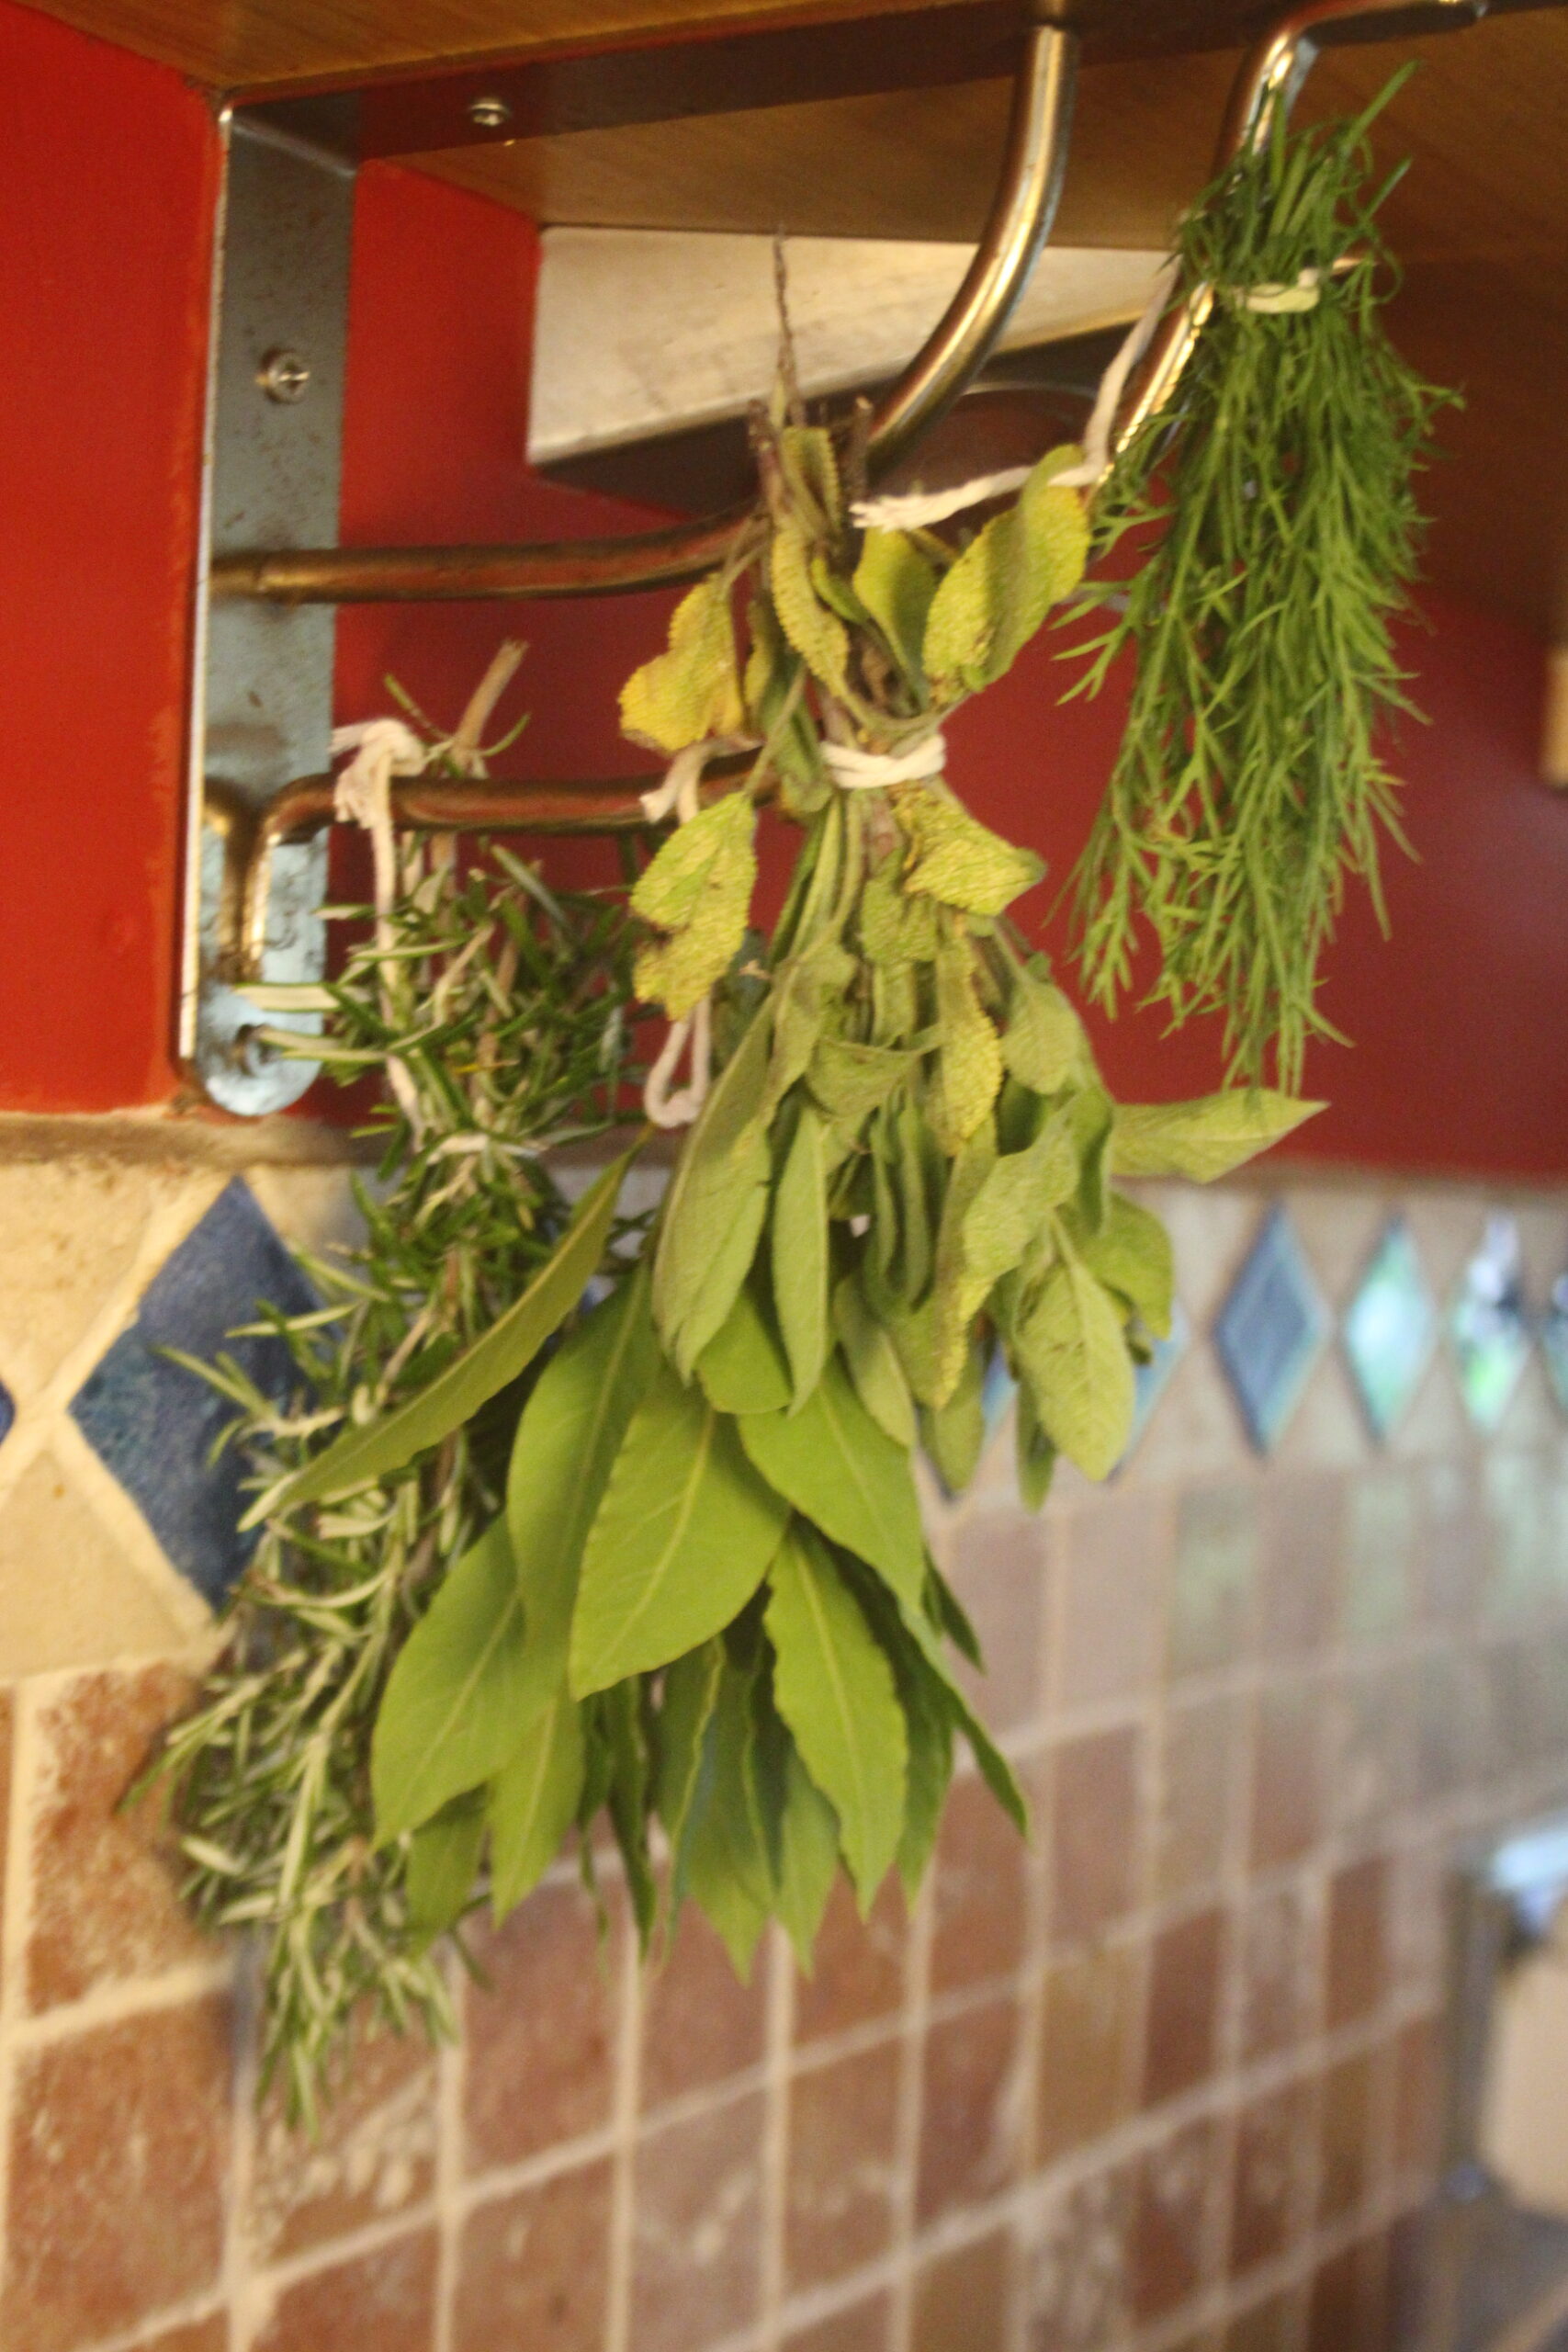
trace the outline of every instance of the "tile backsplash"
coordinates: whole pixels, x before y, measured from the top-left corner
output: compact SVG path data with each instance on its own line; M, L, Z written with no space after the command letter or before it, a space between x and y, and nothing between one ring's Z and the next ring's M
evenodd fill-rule
M210 1604L238 1571L231 1465L209 1463L213 1399L159 1351L203 1351L299 1277L280 1244L345 1229L342 1170L275 1165L246 1171L84 1144L79 1154L0 1161L0 2341L12 2352L1392 2352L1412 2225L1436 2177L1445 1867L1463 1838L1568 1799L1568 1429L1534 1325L1568 1267L1568 1200L1360 1183L1152 1190L1178 1240L1179 1334L1144 1375L1140 1436L1104 1490L1066 1475L1038 1521L1015 1500L1005 1381L989 1392L994 1435L974 1491L953 1503L929 1480L931 1532L994 1663L979 1701L1031 1789L1036 1837L1025 1849L970 1778L956 1788L931 1888L913 1918L886 1893L863 1925L840 1894L811 1979L772 1943L745 1987L694 1918L661 1973L640 1980L622 1919L604 1940L574 1880L558 1871L502 1931L479 1933L456 2048L384 2041L366 2050L320 2142L300 2142L254 2094L254 1985L243 1956L201 1939L180 1912L152 1816L118 1800L210 1646Z

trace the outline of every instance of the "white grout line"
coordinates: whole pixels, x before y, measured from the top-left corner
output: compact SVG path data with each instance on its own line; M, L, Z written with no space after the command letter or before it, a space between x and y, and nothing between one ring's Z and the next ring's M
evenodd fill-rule
M795 1986L794 1956L784 1929L774 1921L769 1932L766 2018L766 2104L762 2164L761 2332L764 2352L774 2352L780 2339L780 2315L784 2297L792 2049Z
M613 2115L614 2157L605 2338L606 2352L626 2352L630 2343L635 2241L635 2189L643 2015L639 1961L634 1934L629 1927L624 1931Z
M39 1738L36 1719L39 1693L25 1682L15 1687L12 1695L12 1743L9 1797L6 1832L4 1901L0 1905L0 2298L4 2298L10 2239L8 2199L16 2067L15 2026L22 1997L24 1961L30 1934L34 1895L30 1828Z
M435 2056L436 2108L434 2198L438 2226L438 2249L434 2352L450 2352L456 2325L456 2308L460 2278L461 2233L467 2210L463 2199L465 2114L464 2095L468 2057L466 1973L453 1954L446 1962L448 1988L458 2030L455 2041L440 2045Z
M913 2248L918 2224L918 2197L923 2096L923 2074L934 1925L934 1868L929 1874L907 1931L903 2044L898 2101L895 2173L897 2186L892 2238L893 2301L890 2352L910 2352L913 2321Z
M233 2072L231 2151L222 2279L227 2303L230 2352L248 2352L252 2314L250 2224L256 2149L256 2106L259 2078L262 1986L259 1948L250 1938L241 1951L234 1975L235 2064Z

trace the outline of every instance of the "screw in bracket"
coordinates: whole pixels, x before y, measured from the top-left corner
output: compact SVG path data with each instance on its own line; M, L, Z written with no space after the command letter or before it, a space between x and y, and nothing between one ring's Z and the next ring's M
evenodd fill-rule
M478 128L489 130L502 130L513 119L513 107L502 96L492 94L476 96L468 102L467 112L471 122Z
M295 404L304 398L311 379L310 367L298 351L286 347L267 352L257 369L257 383L266 398L280 404Z

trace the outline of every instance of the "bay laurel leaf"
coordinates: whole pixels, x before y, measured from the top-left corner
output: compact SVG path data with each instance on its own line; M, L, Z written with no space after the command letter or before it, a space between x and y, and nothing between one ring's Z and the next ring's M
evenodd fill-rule
M924 685L921 654L930 608L938 585L938 572L903 531L874 529L866 531L853 580L854 589L911 684Z
M423 1950L458 1922L468 1906L485 1837L487 1791L480 1786L457 1796L412 1834L405 1879L409 1920L416 1950Z
M1014 974L1007 1025L1002 1037L1002 1056L1009 1072L1038 1094L1052 1095L1067 1084L1087 1060L1086 1040L1078 1016L1061 989L1026 968Z
M873 1312L853 1275L845 1275L835 1287L832 1302L833 1323L855 1391L872 1418L897 1444L912 1447L916 1434L914 1405L897 1347L882 1320Z
M855 960L833 935L824 934L783 965L775 976L772 996L773 1053L767 1078L763 1109L769 1117L790 1089L806 1072L839 1000L855 974Z
M676 607L670 622L667 650L636 671L622 690L620 707L622 729L634 740L670 754L711 737L739 734L744 727L745 714L737 671L728 582L720 571L697 583Z
M516 1745L525 1682L524 1611L504 1518L496 1520L452 1567L397 1658L381 1701L372 1738L371 1774L378 1838L388 1841L428 1820L451 1798L491 1779Z
M1015 1442L1016 1476L1021 1498L1028 1510L1038 1512L1049 1493L1058 1452L1043 1427L1031 1384L1026 1376L1020 1379L1015 1408Z
M756 1797L754 1769L757 1735L754 1673L725 1661L686 1830L682 1890L695 1900L724 1941L738 1976L748 1982L756 1947L775 1899L773 1868Z
M952 1713L928 1675L910 1671L902 1657L897 1661L897 1684L908 1740L908 1789L905 1816L896 1861L909 1904L916 1902L931 1861L952 1776L953 1758Z
M977 1310L990 1286L1020 1265L1032 1240L1047 1226L1052 1212L1068 1201L1077 1185L1078 1164L1070 1118L1060 1111L1049 1116L1032 1143L1021 1151L1002 1155L993 1159L962 1217L962 1246L964 1266L978 1289L972 1311Z
M829 1156L825 1122L810 1102L802 1104L795 1135L774 1193L772 1230L772 1266L774 1306L791 1373L793 1408L797 1410L819 1380L830 1342L829 1310L829 1240L828 1205Z
M285 1510L305 1501L334 1499L403 1465L468 1421L480 1408L521 1374L578 1303L604 1254L624 1176L640 1145L640 1139L584 1193L557 1247L517 1300L498 1317L486 1333L408 1402L376 1421L352 1427L294 1477L267 1506L269 1511Z
M784 632L818 680L842 701L852 699L847 673L851 640L843 622L819 601L811 575L811 548L799 524L792 520L781 524L773 533L769 556L769 583L773 607Z
M491 1906L499 1922L536 1885L552 1862L575 1819L584 1789L586 1756L581 1708L563 1688L530 1724L518 1748L492 1784L490 1799L491 1853Z
M578 1698L609 1688L627 1676L662 1667L729 1625L760 1585L788 1517L787 1504L755 1470L737 1437L737 1425L664 1365L630 1424L585 1545L570 1646L570 1685ZM753 1414L739 1428L773 1418Z
M1285 1137L1325 1106L1265 1089L1234 1089L1179 1103L1117 1106L1111 1148L1115 1172L1127 1177L1182 1177L1203 1182L1224 1175Z
M761 1297L756 1275L741 1287L728 1318L697 1362L697 1376L710 1403L722 1412L733 1414L779 1410L789 1404L793 1392L789 1363L769 1306Z
M939 1408L927 1408L921 1417L921 1431L927 1452L950 1496L961 1495L973 1478L985 1442L986 1427L984 1399L985 1363L980 1349L971 1341L953 1391Z
M685 1377L730 1312L756 1250L766 1214L771 1167L763 1112L772 1026L765 1005L753 1019L712 1091L685 1144L665 1199L654 1258L653 1303L659 1330L678 1369Z
M1151 1334L1159 1339L1169 1336L1174 1292L1174 1267L1171 1239L1161 1221L1145 1207L1112 1191L1103 1228L1083 1247L1082 1258L1097 1280L1137 1311Z
M897 1849L905 1815L908 1739L891 1666L829 1554L813 1532L796 1521L770 1566L765 1626L774 1652L773 1696L808 1773L838 1815L840 1847L864 1915Z
M902 891L911 898L926 897L953 908L987 916L999 915L1014 899L1041 880L1046 869L1035 854L1014 845L979 822L956 800L920 786L899 792L895 802L896 815L911 850L902 879Z
M1132 1429L1134 1406L1134 1375L1119 1308L1077 1256L1064 1255L1045 1273L1036 1303L1016 1335L1017 1354L1032 1389L1043 1429L1055 1446L1092 1479L1105 1478L1124 1452Z
M835 1120L857 1125L875 1112L909 1073L915 1057L908 1050L823 1035L818 1044L809 1066L808 1085L818 1104Z
M662 1699L657 1724L655 1785L656 1804L671 1847L673 1880L679 1884L685 1831L696 1791L708 1726L713 1716L725 1664L725 1647L716 1636L671 1663L663 1679Z
M741 1441L763 1479L818 1528L874 1567L893 1590L918 1600L924 1579L924 1541L909 1455L868 1415L836 1352L826 1364L821 1379L798 1412L749 1415L739 1423Z
M942 1709L953 1727L962 1733L992 1794L1024 1837L1030 1832L1028 1808L1015 1775L973 1709L943 1650L942 1638L922 1600L912 1607L903 1598L866 1593L865 1600L882 1645L894 1663L902 1690L911 1679L924 1683L931 1701Z
M779 1839L780 1850L775 1904L778 1916L789 1937L802 1973L808 1978L814 1973L815 1945L838 1871L840 1857L840 1831L833 1807L811 1780L793 1744L788 1753Z
M649 1838L652 1765L643 1709L641 1682L635 1676L599 1694L591 1706L610 1749L612 1769L607 1794L607 1811L622 1860L640 1950L646 1955L658 1911L659 1897Z

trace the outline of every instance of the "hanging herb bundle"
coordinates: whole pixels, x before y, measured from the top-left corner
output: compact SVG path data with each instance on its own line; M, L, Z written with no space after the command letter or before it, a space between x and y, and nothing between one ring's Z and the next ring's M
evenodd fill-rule
M261 1542L231 1606L226 1645L192 1715L174 1727L155 1771L170 1778L190 1902L205 1925L260 1928L265 1936L263 2085L277 2075L293 2116L313 2119L329 2069L356 2021L447 2027L447 1984L430 1946L449 1908L426 1843L378 1838L367 1768L371 1730L394 1663L447 1570L498 1511L519 1404L505 1394L331 1510L279 1499L290 1480L335 1432L427 1398L552 1257L568 1209L540 1155L553 1146L599 1134L615 1114L624 1057L629 954L624 914L612 899L552 896L531 869L496 845L460 866L450 840L401 844L395 898L325 990L261 992L295 1010L307 999L326 1014L326 1035L300 1046L344 1085L391 1068L399 1082L371 1118L383 1148L377 1185L355 1185L367 1237L355 1250L301 1260L321 1305L310 1313L265 1315L299 1374L297 1396L281 1408L227 1358L201 1371L235 1402L231 1439L250 1463Z
M1129 721L1078 878L1085 977L1091 994L1111 1008L1131 985L1141 922L1152 931L1159 962L1149 992L1179 1023L1195 1012L1222 1011L1235 1074L1260 1080L1272 1045L1281 1085L1298 1085L1306 1038L1333 1034L1316 1004L1317 970L1350 874L1365 879L1382 918L1380 835L1399 839L1395 783L1376 747L1379 724L1409 707L1389 628L1406 605L1420 529L1413 482L1441 395L1421 380L1388 342L1381 312L1396 281L1377 215L1395 178L1372 192L1368 127L1407 77L1403 73L1358 119L1292 132L1277 107L1268 136L1238 155L1182 223L1176 299L1202 327L1171 408L1150 418L1123 450L1098 505L1107 546L1135 534L1138 568L1092 592L1100 603L1122 602L1079 690L1098 691L1124 653L1136 662Z
M622 703L627 730L674 760L665 796L684 820L639 877L631 904L648 926L637 981L675 1024L648 1093L657 1118L696 1114L647 1244L602 1304L581 1310L583 1284L604 1260L623 1160L586 1197L555 1256L492 1330L412 1405L347 1432L262 1505L275 1515L352 1498L440 1445L557 1336L517 1422L502 1512L451 1569L393 1668L376 1721L370 1771L379 1853L406 1845L457 1922L479 1875L499 1915L536 1883L568 1831L607 1806L642 1937L687 1895L708 1914L743 1972L770 1916L783 1920L805 1962L840 1863L866 1908L890 1868L918 1888L936 1835L958 1735L1021 1827L1020 1792L954 1679L949 1648L976 1657L974 1638L925 1545L911 1457L922 1439L953 1487L970 1476L982 1441L984 1372L998 1344L1018 1381L1021 1479L1038 1503L1058 1451L1101 1476L1128 1439L1136 1355L1169 1323L1170 1251L1158 1222L1114 1187L1117 1174L1219 1175L1291 1129L1309 1107L1260 1092L1171 1106L1114 1106L1074 1012L1005 912L1042 868L969 815L942 780L941 716L1000 675L1080 574L1088 538L1080 498L1055 480L1077 453L1057 451L962 549L927 535L854 526L829 435L776 413L758 427L764 514L730 564L682 600L664 651L630 680ZM769 940L750 928L758 799L773 793L805 832L785 908ZM740 741L757 751L745 782L702 808L696 780L705 757ZM669 1073L682 1045L694 1054L692 1086L672 1105ZM745 587L749 650L738 657L733 614Z

